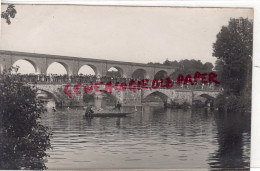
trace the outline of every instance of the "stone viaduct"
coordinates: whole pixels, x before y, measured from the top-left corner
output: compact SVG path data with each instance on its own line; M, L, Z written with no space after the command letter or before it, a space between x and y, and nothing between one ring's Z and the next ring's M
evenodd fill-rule
M176 68L166 66L158 65L152 65L140 63L126 62L115 61L85 58L74 57L54 55L39 54L22 52L6 51L0 50L0 71L10 68L16 61L21 60L25 60L29 62L34 66L36 73L46 75L48 67L53 63L57 62L63 65L66 70L68 75L77 75L79 70L82 66L87 65L91 67L94 71L97 76L106 76L108 70L112 67L116 68L120 73L122 77L129 78L133 78L133 74L137 71L143 74L143 78L153 79L156 75L161 72L166 75L169 75L176 71ZM135 93L128 89L124 92L115 90L110 94L108 93L105 94L115 101L120 101L124 105L140 105L146 97L151 95L155 95L159 97L164 103L168 103L174 101L180 104L186 102L192 104L193 100L205 100L199 95L203 94L207 94L215 98L220 91L195 90L175 89L151 89L139 91ZM35 87L42 91L43 91L50 95L58 102L63 100L68 101L70 100L63 91L65 84L45 83L37 83ZM83 100L85 95L82 87L81 86L82 94L74 94L72 99L76 102L78 106L83 106L84 104ZM94 99L102 98L105 96L104 91L100 93L95 92L88 94L94 96ZM100 87L102 91L102 86L100 86Z
M52 63L57 62L64 66L66 70L68 75L77 75L79 70L82 66L86 65L92 68L97 76L105 76L108 70L113 67L117 69L120 73L122 77L128 78L132 78L133 73L139 70L143 74L144 78L153 79L157 73L162 72L168 75L172 74L176 69L171 67L159 65L152 65L140 63L126 62L107 60L94 59L88 58L84 58L65 56L53 55L39 54L22 52L6 51L0 50L0 65L1 73L5 69L10 68L16 61L21 60L25 60L29 62L34 66L36 73L41 74L47 74L47 69Z

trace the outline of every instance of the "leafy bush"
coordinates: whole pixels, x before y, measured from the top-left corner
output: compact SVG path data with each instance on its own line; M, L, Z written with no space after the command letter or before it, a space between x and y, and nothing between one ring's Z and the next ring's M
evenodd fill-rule
M251 107L251 97L243 96L227 95L221 94L216 98L215 105L220 111L230 111L239 112L250 111Z
M41 115L46 111L43 105L43 102L36 98L36 92L37 90L32 87L16 81L11 73L12 69L0 75L0 107L0 155L0 169L46 169L45 163L47 155L46 150L51 148L50 139L51 134L48 128L42 125L39 120Z

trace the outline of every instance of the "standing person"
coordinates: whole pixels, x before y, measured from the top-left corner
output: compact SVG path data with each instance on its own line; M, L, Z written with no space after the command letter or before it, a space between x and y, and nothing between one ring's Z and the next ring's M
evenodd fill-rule
M116 109L120 110L118 111L121 112L121 108L122 106L119 102L119 100L116 105Z
M52 107L52 111L55 112L57 111L55 107Z

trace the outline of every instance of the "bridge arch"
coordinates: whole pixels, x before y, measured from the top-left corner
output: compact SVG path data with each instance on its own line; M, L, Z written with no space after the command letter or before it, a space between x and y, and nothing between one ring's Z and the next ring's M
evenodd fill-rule
M96 94L92 93L91 94L89 93L84 93L83 96L83 102L87 104L90 103L94 103L94 97L95 99L94 95Z
M78 73L78 75L82 73L84 75L97 75L97 69L94 65L88 64L84 64L80 66L77 75Z
M155 92L151 92L149 93L144 95L143 97L143 101L144 101L148 100L146 99L152 96L156 96L160 98L164 104L167 104L167 102L170 97L164 93L159 91L153 91Z
M140 68L135 70L134 71L132 74L132 78L134 79L143 80L145 77L146 79L147 71L145 70Z
M105 108L107 106L115 106L116 102L120 100L116 97L116 95L112 93L111 95L110 93L103 90L101 90L101 92L84 93L83 96L83 102L87 104L92 104L96 106L97 107L103 107Z
M51 70L50 69L50 67L54 66L52 65L56 66L54 65L61 67L62 67L66 70L66 74L69 75L73 74L72 73L72 72L67 64L63 62L57 61L55 61L51 63L47 66L46 74L48 75L51 73L47 71Z
M155 73L154 78L155 79L163 79L167 78L168 74L165 70L159 70L159 71Z
M199 96L205 99L205 102L210 101L214 102L216 98L208 94L204 94L206 93L202 94Z
M101 91L104 95L105 94L112 104L116 104L117 100L118 102L119 100L112 92L111 94L108 92L103 90Z
M201 98L202 96L204 103L204 105L206 106L210 105L208 106L213 107L215 102L215 100L216 98L208 94L204 94L206 93L200 95Z
M214 100L216 98L211 95L205 93L201 93L203 94L200 94L200 96L205 98L209 100Z
M33 61L29 59L23 58L15 60L14 60L12 64L12 66L17 66L14 64L18 63L18 65L20 68L24 68L23 67L21 63L21 67L19 63L24 61L25 62L30 65L33 66L34 70L34 73L32 74L39 74L40 72L40 70L36 63L36 62ZM19 73L19 70L18 71Z
M49 97L47 98L52 98L55 102L59 102L59 101L55 94L49 91L42 89L37 89L37 93L38 95L41 93L39 92L43 92ZM38 97L39 97L40 96L38 96Z
M105 75L110 76L114 76L123 77L124 76L124 72L122 68L117 66L113 66L111 67L107 70L107 74Z

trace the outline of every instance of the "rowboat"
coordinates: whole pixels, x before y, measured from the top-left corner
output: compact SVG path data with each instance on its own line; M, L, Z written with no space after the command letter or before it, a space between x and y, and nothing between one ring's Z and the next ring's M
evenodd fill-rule
M87 117L91 117L89 118L96 117L125 117L131 114L136 112L136 110L132 112L125 112L109 111L94 111L94 113L90 115L91 116L85 114L84 116Z
M136 106L134 110L135 111L129 112L121 112L116 109L117 108L105 109L101 109L103 108L98 109L94 109L92 108L93 113L90 115L88 115L85 111L85 118L100 117L126 117L126 116L131 114L137 112ZM83 107L83 108L88 110L87 107Z
M90 116L93 117L125 117L130 114L134 112L129 112L115 113L110 112L108 113L94 113Z

